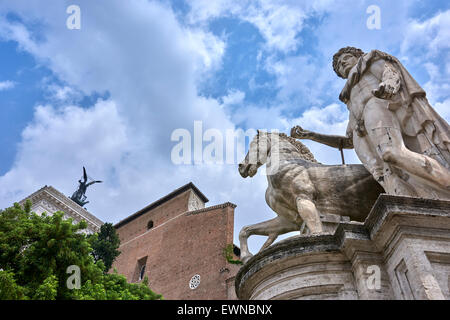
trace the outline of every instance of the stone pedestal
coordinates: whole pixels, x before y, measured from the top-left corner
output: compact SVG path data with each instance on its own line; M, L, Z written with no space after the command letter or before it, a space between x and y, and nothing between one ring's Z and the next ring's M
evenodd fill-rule
M364 223L350 222L340 222L335 232L329 235L311 236L297 236L279 242L254 256L242 267L237 275L235 284L237 296L244 300L295 299L418 299L423 300L450 299L449 285L450 275L450 201L433 200L381 195Z

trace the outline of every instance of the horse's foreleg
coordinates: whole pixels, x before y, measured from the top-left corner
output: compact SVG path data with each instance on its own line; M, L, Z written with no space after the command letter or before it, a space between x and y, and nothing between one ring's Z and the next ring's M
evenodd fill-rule
M260 251L261 251L267 248L268 247L277 239L278 235L279 234L270 234L268 238L262 247L261 247Z
M295 224L287 220L280 217L278 217L271 220L260 223L253 225L244 227L239 233L239 237L241 249L241 261L246 262L252 255L249 251L247 242L248 238L252 235L256 235L269 236L267 240L260 251L266 248L272 244L276 239L278 235L298 230L298 226Z
M250 236L251 226L246 226L241 229L241 230L239 234L240 247L241 253L240 257L243 262L245 263L252 255L249 250L247 241L249 236Z
M303 220L303 222L300 229L300 234L301 236L304 232L306 234L308 230L306 226L306 224Z
M323 233L323 227L321 222L319 213L315 205L311 200L299 197L296 201L298 212L300 216L312 234L316 234Z

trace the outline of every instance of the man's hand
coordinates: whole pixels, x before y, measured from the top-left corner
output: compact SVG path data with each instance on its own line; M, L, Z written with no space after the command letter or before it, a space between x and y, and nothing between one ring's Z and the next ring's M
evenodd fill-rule
M379 89L372 90L372 94L376 97L382 99L389 100L398 93L401 87L401 79L399 74L391 64L385 63L385 69L383 75L383 81L379 85Z
M312 132L307 130L305 130L299 126L296 126L291 129L291 137L299 139L310 139L312 135Z
M394 95L398 93L399 89L399 86L394 86L388 83L383 82L381 82L378 89L372 91L373 95L381 99L387 99L385 100L391 99Z

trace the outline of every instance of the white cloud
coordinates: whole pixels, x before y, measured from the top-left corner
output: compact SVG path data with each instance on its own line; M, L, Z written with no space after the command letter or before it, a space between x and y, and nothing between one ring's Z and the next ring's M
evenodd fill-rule
M402 43L401 50L405 53L412 49L415 50L419 47L427 48L426 56L431 57L436 55L443 49L448 49L450 46L450 9L444 12L440 12L433 17L430 18L423 21L412 20L409 24L406 30L406 34Z
M286 53L296 50L301 42L297 35L303 28L304 21L313 10L324 9L319 5L302 4L290 3L276 0L268 1L232 1L222 0L216 1L196 0L189 2L191 8L188 21L192 24L204 24L211 20L221 16L237 17L242 20L253 24L259 31L266 41L266 46L268 50L278 50Z
M71 190L76 179L81 175L80 168L84 165L99 176L106 176L111 168L120 166L122 156L127 150L127 134L125 126L119 116L115 103L111 101L100 101L90 109L84 109L74 106L67 106L57 110L50 105L36 107L33 121L24 129L15 162L12 169L0 178L0 202L2 207L10 205L40 188L45 184L51 184L65 191Z
M276 129L286 132L297 123L307 129L325 133L345 134L348 115L344 105L324 103L326 95L336 97L344 83L333 74L330 62L333 53L342 46L357 45L366 50L397 48L406 25L406 5L392 3L392 10L383 10L383 29L379 32L370 32L365 27L365 8L363 3L322 1L258 1L198 0L190 2L191 8L186 25L179 22L168 5L144 0L122 1L112 0L106 5L99 1L80 1L83 22L81 31L72 31L65 28L65 2L59 1L43 7L42 0L0 2L0 16L11 9L23 19L24 24L0 18L0 38L17 42L21 49L33 55L41 65L47 66L65 85L48 84L47 88L55 100L55 106L37 106L33 121L25 130L13 167L0 180L0 207L8 206L46 184L54 186L69 196L74 190L84 164L89 174L106 182L88 190L89 210L103 220L116 222L191 180L211 199L211 204L228 201L236 202L235 240L242 226L271 218L275 215L265 203L264 194L267 182L264 176L244 180L239 176L236 166L176 166L171 163L170 152L174 144L170 140L171 132L178 127L192 131L193 120L202 120L204 128L234 129L235 124L245 123L249 128ZM232 90L220 101L198 95L198 83L220 68L227 48L226 40L211 33L207 24L215 17L234 17L253 24L266 41L262 50L269 59L261 62L275 78L279 94L269 105L259 106L250 103L229 116L224 106L242 103L246 97L245 91ZM299 34L304 28L307 17L327 12L313 33L318 43L312 46L320 55L304 53L292 56L304 43ZM306 142L319 161L326 163L340 163L339 151L311 142ZM95 93L110 93L108 101L100 101L86 109L71 105L79 94ZM283 110L304 107L295 104L302 100L319 107L309 108L297 119L286 119ZM28 24L42 24L43 37L38 37ZM358 162L352 150L346 156L347 163ZM435 108L447 111L449 101L445 100ZM445 33L438 39L446 39Z
M275 3L268 1L261 1L258 7L250 7L245 17L245 19L256 26L266 40L266 45L270 48L274 48L284 52L295 51L300 43L300 39L297 38L297 34L302 30L304 21L307 16L303 10L287 6L279 3Z
M49 83L49 84L44 85L45 89L49 92L49 99L56 101L61 103L74 102L82 98L82 93L76 90L72 87L66 85L62 86L53 83Z
M308 126L308 130L318 130L332 134L337 134L344 135L347 127L348 119L348 112L343 104L338 104L340 105L334 103L325 107L321 108L314 107L305 111L300 118L295 119L291 120L299 125Z
M449 98L444 101L435 103L433 107L435 108L435 109L439 114L441 116L449 123L450 123L450 98Z
M408 22L407 17L408 8L411 4L406 2L382 3L382 29L375 31L367 29L366 22L369 16L365 11L370 4L365 1L356 2L352 1L288 1L284 0L250 1L215 1L196 0L188 2L191 8L188 21L193 25L205 25L219 17L232 17L253 24L265 40L263 47L265 54L262 63L267 71L276 77L276 83L279 90L278 97L287 109L308 107L313 104L327 104L332 98L336 99L344 84L334 73L331 66L331 57L340 48L351 44L366 50L379 49L395 54L389 48L397 48ZM307 43L302 33L306 27L314 36L313 43ZM314 49L313 52L303 52L303 48ZM254 85L252 79L249 84Z
M325 99L329 99L333 92L337 97L340 90L341 81L331 72L324 72L331 67L329 66L324 67L320 60L317 60L310 56L303 56L299 55L285 58L282 60L277 60L272 57L266 60L266 70L277 77L276 84L279 89L278 94L279 100L284 102L294 108L298 108L298 102L309 105L314 104L323 104Z
M239 90L229 90L227 96L222 97L223 104L226 105L233 105L240 104L244 101L245 97L245 92L243 92Z
M423 86L427 94L427 97L431 104L442 117L450 122L449 104L450 90L450 64L447 62L450 55L448 51L450 47L450 10L447 11L439 12L433 16L422 21L416 20L411 20L406 29L406 34L401 46L401 52L413 62L411 64L418 65L425 69L429 77L427 82Z
M39 1L0 3L0 10L6 7L20 15L25 25L1 19L0 38L17 42L21 49L33 55L39 63L50 68L65 85L44 84L60 106L37 106L33 121L25 130L13 167L0 178L0 207L8 206L45 185L52 185L68 196L76 189L82 166L86 166L89 175L105 182L88 189L88 210L104 221L116 222L191 180L209 197L212 205L228 201L239 204L236 212L235 237L257 207L258 214L271 213L262 196L262 203L248 202L249 190L242 183L236 165L211 166L174 166L170 158L170 152L175 143L170 141L171 132L177 128L187 128L191 133L194 120L201 120L205 129L215 128L223 132L234 127L218 100L197 95L197 84L204 74L220 67L225 48L223 41L203 29L183 27L176 19L171 9L156 2L137 0L125 3L121 1L109 1L107 7L98 2L85 2L81 4L83 21L81 31L71 31L64 28L64 15L58 19L58 12L65 12L63 2L58 2L43 11ZM110 98L86 109L65 105L77 91L85 94L109 92ZM37 41L27 23L39 21L45 26L45 40ZM247 217L246 212L253 212Z
M424 88L427 94L428 99L432 105L439 102L442 102L442 100L449 97L450 91L450 85L449 81L450 77L446 74L446 70L441 69L438 65L430 62L424 64L424 68L425 68L429 76L429 81L425 83Z
M202 73L220 68L221 64L222 57L225 52L225 42L221 39L218 38L211 33L200 29L195 29L193 30L186 30L186 42L191 46L191 50L197 55L198 63L197 61L198 70Z
M8 80L5 81L1 82L0 83L0 91L3 91L11 89L15 87L16 83L12 81Z
M50 68L66 85L47 84L47 89L59 103L71 98L71 95L80 91L85 94L109 92L117 118L128 133L126 146L114 148L116 154L125 157L118 164L108 157L110 149L103 149L98 145L92 144L92 140L108 146L110 133L106 131L93 131L90 137L83 136L84 145L76 144L79 153L75 158L66 151L70 144L56 139L56 137L71 139L81 138L84 131L62 132L54 125L49 125L41 115L44 107L36 110L33 129L27 129L25 137L32 131L33 141L41 141L43 146L55 152L54 157L50 151L39 150L42 164L52 169L53 175L41 176L34 169L34 161L24 161L26 154L36 154L36 143L24 143L14 165L16 172L22 172L24 180L65 187L57 177L63 174L67 178L67 165L79 170L83 158L87 160L91 153L95 159L104 159L103 167L116 167L123 177L110 177L118 180L117 188L130 190L141 188L117 209L116 216L128 214L149 202L148 196L155 193L158 188L169 191L186 182L185 176L171 181L160 177L163 181L156 183L145 178L146 183L128 183L134 178L142 180L143 175L152 176L157 172L163 172L170 167L171 133L175 128L191 128L194 120L202 120L205 126L224 130L233 126L216 100L197 95L196 82L202 73L218 66L224 49L224 44L210 33L197 29L187 29L179 24L170 8L155 2L136 0L126 4L121 1L110 1L106 7L97 2L86 2L81 5L83 17L82 29L78 31L67 30L59 24L65 17L64 13L58 20L57 12L65 12L64 3L60 2L43 11L38 1L19 2L0 5L19 14L26 25L1 19L1 38L18 42L21 48L36 57L40 63ZM47 113L55 123L73 123L64 106L61 110L55 108L53 113ZM37 41L26 23L40 21L45 27L45 40ZM103 213L105 219L113 207L104 208L100 206L91 209ZM114 122L107 118L94 118L100 125ZM83 114L84 109L72 107L73 115ZM9 205L12 199L2 197L1 206ZM55 154L63 149L64 164ZM104 176L105 181L112 175L106 171L100 171ZM0 178L4 181L11 172ZM35 128L48 128L41 131ZM111 18L119 16L120 20Z

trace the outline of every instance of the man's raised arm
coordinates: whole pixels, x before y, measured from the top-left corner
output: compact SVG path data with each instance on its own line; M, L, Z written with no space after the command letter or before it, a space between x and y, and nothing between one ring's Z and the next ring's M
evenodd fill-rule
M352 149L354 148L352 139L345 136L329 135L317 133L311 131L305 130L299 126L296 126L291 129L291 137L299 139L306 139L318 142L319 143L327 145L334 148L341 149Z

